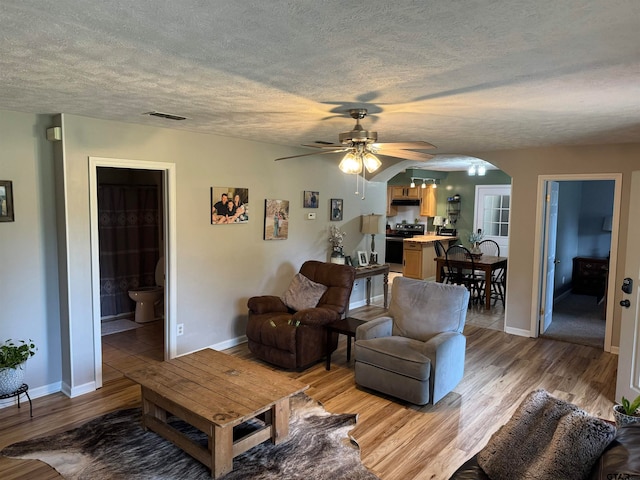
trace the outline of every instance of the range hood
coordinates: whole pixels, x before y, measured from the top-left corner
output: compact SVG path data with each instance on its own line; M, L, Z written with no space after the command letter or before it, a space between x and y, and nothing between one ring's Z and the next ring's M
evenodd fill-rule
M391 201L391 205L394 206L420 206L420 200L418 199L395 199Z

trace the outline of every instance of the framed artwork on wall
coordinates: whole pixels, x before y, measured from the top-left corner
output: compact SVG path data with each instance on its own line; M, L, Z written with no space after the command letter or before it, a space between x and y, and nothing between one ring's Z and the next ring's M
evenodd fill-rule
M236 224L247 223L249 219L249 196L247 188L231 187L211 187L210 192L210 205L211 225L228 224Z
M319 200L319 191L304 191L303 200L303 208L318 208Z
M330 221L343 221L343 199L331 199L330 204Z
M265 199L264 228L264 240L284 240L288 238L289 206L289 200L269 199Z
M13 204L12 185L12 181L8 181L0 180L0 222L14 222L14 209Z

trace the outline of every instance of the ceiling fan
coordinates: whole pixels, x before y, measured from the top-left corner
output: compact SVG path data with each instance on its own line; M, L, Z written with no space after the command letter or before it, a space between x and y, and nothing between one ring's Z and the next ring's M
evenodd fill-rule
M340 143L316 142L302 146L322 149L324 151L278 158L275 161L320 154L330 154L344 152L348 152L340 167L346 173L359 173L363 165L371 173L379 168L382 163L378 160L368 160L364 157L368 154L375 158L376 154L417 161L425 161L431 159L433 155L412 150L422 150L436 148L428 142L422 141L388 143L377 143L377 132L364 130L360 122L367 114L366 108L348 110L351 117L357 121L352 131L340 133L339 138ZM353 155L355 159L344 161L349 154Z
M348 111L351 117L356 120L356 124L351 131L339 133L339 143L317 142L303 146L321 149L323 151L277 158L276 161L313 155L347 152L338 166L344 173L358 175L362 172L363 182L363 200L364 198L364 188L365 170L371 174L378 169L382 164L375 154L417 161L425 161L434 157L430 154L413 151L436 148L428 142L422 141L387 143L377 143L377 132L364 130L360 122L367 114L367 108L349 109ZM355 193L358 194L358 179Z

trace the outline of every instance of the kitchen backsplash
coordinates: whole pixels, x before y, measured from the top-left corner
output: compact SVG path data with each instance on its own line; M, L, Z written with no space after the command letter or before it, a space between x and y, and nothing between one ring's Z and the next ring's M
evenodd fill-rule
M400 223L404 220L408 223L414 223L416 218L418 219L418 223L427 223L429 217L421 217L419 213L420 213L419 206L397 206L397 215L391 217L387 217L387 224L391 225L392 229L396 223Z

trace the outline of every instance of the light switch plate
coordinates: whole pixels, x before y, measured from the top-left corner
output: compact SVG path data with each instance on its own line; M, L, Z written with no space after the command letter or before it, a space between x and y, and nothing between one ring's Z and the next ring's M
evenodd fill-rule
M307 218L310 220L315 220L316 218L316 214L315 212L311 212L307 214Z

